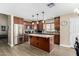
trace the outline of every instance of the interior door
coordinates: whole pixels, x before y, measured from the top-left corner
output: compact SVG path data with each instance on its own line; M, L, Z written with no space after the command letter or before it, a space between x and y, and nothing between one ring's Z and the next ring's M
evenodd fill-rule
M70 43L72 47L74 47L75 39L77 36L79 40L79 16L76 17L74 17L70 18Z

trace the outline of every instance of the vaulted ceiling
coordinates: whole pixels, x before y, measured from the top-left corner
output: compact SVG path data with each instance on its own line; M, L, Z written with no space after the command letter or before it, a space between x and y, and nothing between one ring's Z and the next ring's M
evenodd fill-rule
M45 17L43 18L48 19L53 18L53 17L62 15L73 12L73 11L75 8L79 8L79 3L56 3L54 4L56 5L51 8L47 7L47 4L49 3L0 3L0 13L9 14L9 15L13 15L25 18L27 21L27 19L30 20L31 19L36 20L37 17L36 16L36 14L39 13L39 18L37 19L42 20L42 18L43 20L42 13L40 12L45 11ZM35 16L33 19L32 15L34 15Z

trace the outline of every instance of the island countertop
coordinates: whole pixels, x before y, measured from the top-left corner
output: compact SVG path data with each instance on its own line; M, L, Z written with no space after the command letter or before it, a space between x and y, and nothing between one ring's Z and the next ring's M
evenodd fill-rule
M34 34L28 34L28 36L34 36L41 37L48 38L52 38L54 35L42 34L36 33Z

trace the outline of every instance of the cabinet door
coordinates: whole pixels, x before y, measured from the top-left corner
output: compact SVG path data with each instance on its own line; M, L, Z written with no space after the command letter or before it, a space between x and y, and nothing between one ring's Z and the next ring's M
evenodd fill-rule
M19 18L18 17L14 17L14 24L19 24Z
M60 35L55 35L54 38L54 43L59 45L60 43Z
M14 16L14 24L23 24L24 20L23 22L23 18L18 17Z
M19 18L19 24L23 24L24 20L23 22L23 18Z
M29 37L28 39L28 35L24 35L24 42L28 41Z
M37 28L39 31L43 30L43 25L42 21L39 21L39 24L37 24Z
M55 17L54 25L55 23L55 28L56 30L60 30L60 18L58 16L56 19Z

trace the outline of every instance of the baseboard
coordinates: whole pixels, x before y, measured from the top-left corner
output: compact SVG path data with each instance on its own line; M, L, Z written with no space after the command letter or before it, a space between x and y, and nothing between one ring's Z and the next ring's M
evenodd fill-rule
M9 43L7 44L11 47L12 47L15 46Z
M69 45L65 45L61 44L59 45L63 47L73 48L73 47Z

